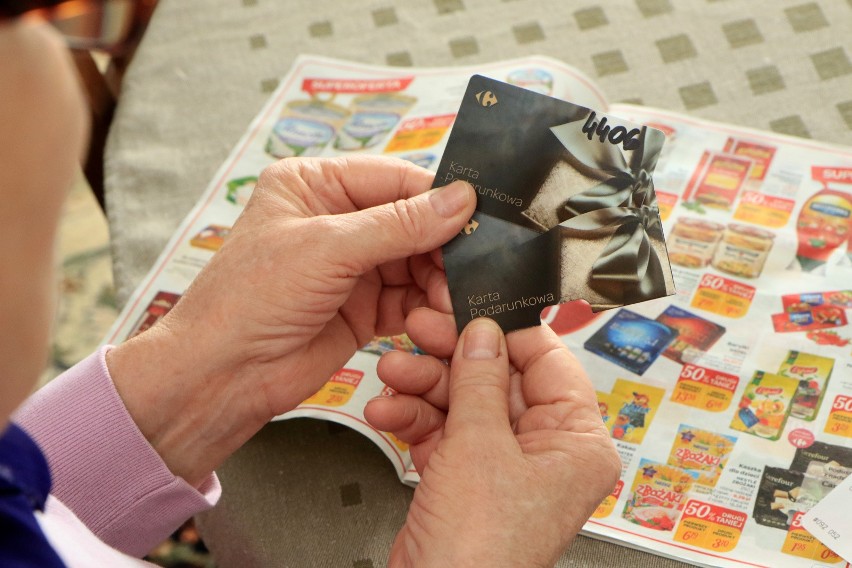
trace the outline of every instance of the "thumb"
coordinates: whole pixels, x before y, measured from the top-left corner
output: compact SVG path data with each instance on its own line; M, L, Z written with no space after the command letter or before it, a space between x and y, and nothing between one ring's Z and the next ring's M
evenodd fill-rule
M485 318L477 318L468 324L461 335L451 362L449 394L449 409L445 429L447 435L463 431L486 435L490 438L501 432L512 433L509 415L509 365L506 341L501 329L495 321Z
M430 251L441 246L458 234L471 217L476 203L475 191L469 183L458 180L442 188L437 188L413 197L346 214L347 222L337 224L338 228L346 233L340 242L354 243L354 246L339 247L338 252L345 254L347 262L358 264L363 272L387 262Z

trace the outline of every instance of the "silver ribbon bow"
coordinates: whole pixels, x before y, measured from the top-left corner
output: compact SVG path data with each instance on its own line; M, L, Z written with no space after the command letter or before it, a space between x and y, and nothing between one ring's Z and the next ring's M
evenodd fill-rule
M636 140L638 144L627 159L620 145L599 141L595 135L590 141L577 121L550 128L574 158L595 177L602 180L600 184L567 199L558 210L560 226L583 231L591 231L615 225L617 229L592 268L592 280L611 280L638 285L642 294L652 294L655 282L646 280L650 273L652 280L657 280L663 269L656 251L651 245L647 231L660 228L659 212L656 203L652 175L664 138L660 136L647 136L648 128L643 126Z

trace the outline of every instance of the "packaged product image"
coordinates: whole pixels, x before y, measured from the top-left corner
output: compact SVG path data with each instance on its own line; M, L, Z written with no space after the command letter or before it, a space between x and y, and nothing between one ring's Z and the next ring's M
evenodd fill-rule
M766 466L763 471L753 511L753 518L758 524L786 531L791 523L793 517L796 512L803 512L804 506L799 501L805 476L804 473L776 467Z
M724 327L672 304L661 314L655 320L677 331L678 335L663 352L664 356L681 363L690 363L694 362L717 342L725 333Z
M806 420L811 421L816 418L823 396L834 366L834 359L796 351L790 351L778 371L779 375L796 379L800 382L792 401L791 410L791 415Z
M725 229L711 261L712 267L729 274L746 278L756 278L760 276L769 254L772 248L775 236L773 232L741 224L731 223Z
M668 251L671 263L689 268L703 268L709 265L714 255L717 246L722 237L725 226L721 224L706 220L688 217L681 217L675 224L667 242Z
M707 207L730 210L749 176L754 163L752 159L742 156L724 153L705 151L684 194L684 199L691 199Z
M642 375L648 368L669 345L678 334L675 329L626 309L621 309L602 327L584 343L585 349L602 357L638 375Z
M730 428L772 440L777 440L781 435L789 415L793 397L798 389L799 380L761 371L756 371L751 381L747 386L730 426Z
M294 100L287 102L281 110L280 116L269 135L265 148L268 154L276 158L282 158L298 156L318 156L351 114L349 110L333 102L312 97L308 99Z
M630 443L641 444L647 431L650 427L665 394L665 390L657 387L653 387L636 381L630 381L623 379L617 379L609 397L603 399L599 398L599 408L602 401L606 402L609 406L609 419L606 424L612 438Z
M683 469L645 459L642 459L638 468L622 514L623 518L632 523L651 529L661 531L673 531L695 480L697 474Z
M715 486L727 462L736 442L736 436L723 435L682 424L677 430L667 464L697 473L696 485L711 488Z
M734 155L743 156L752 159L754 163L749 175L749 179L758 182L763 181L777 151L776 147L751 141L741 140L729 137L724 146L724 151Z
M803 271L810 272L825 264L835 251L846 246L849 237L852 214L852 193L827 188L818 192L806 201L799 214L796 225L798 241L796 257Z
M852 469L852 447L846 447L817 441L806 448L797 448L793 459L791 463L790 469L804 473L809 472L817 476L820 472L813 469L815 467L824 468L823 474L832 467L836 466L848 469Z

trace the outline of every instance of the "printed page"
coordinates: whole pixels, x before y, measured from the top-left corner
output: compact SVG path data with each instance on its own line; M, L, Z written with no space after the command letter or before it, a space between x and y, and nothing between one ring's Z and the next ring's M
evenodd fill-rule
M667 141L653 176L678 295L597 314L577 302L545 310L541 316L577 354L597 387L600 407L624 462L622 477L613 495L605 499L585 528L586 534L709 566L843 566L843 562L801 528L801 516L852 470L852 333L847 320L852 304L852 265L848 226L852 205L852 150L711 123L641 107L617 106L610 112L666 131ZM590 80L564 63L539 56L478 66L436 69L374 67L311 56L299 57L176 232L104 340L116 344L151 327L165 315L220 246L248 200L261 170L278 159L291 156L340 156L366 153L396 156L435 170L470 76L477 73L605 112L606 100ZM379 354L391 349L417 350L405 336L374 339L296 410L277 418L314 417L345 424L367 436L385 452L403 482L414 485L418 479L404 443L365 424L362 408L370 398L388 392L374 372Z
M208 186L194 209L188 214L105 338L105 343L117 344L151 327L173 307L194 278L221 245L249 199L261 170L279 159L295 156L347 156L361 154L381 154L398 157L435 171L469 78L477 73L604 111L607 103L598 88L579 71L556 60L540 56L469 67L439 68L403 68L377 67L313 56L300 56ZM295 410L277 418L310 417L330 420L352 427L374 441L388 457L403 482L411 484L419 479L412 465L406 445L389 434L375 431L364 421L363 408L368 400L387 391L374 371L380 354L391 349L416 350L409 340L405 336L377 338L360 350L324 387Z
M677 291L675 296L596 314L580 303L546 309L542 316L579 357L597 387L600 409L624 463L621 480L584 528L586 533L708 566L846 566L844 561L803 529L801 517L852 471L852 330L847 323L852 303L852 149L718 124L653 109L614 104L610 113L666 131L667 141L653 175Z

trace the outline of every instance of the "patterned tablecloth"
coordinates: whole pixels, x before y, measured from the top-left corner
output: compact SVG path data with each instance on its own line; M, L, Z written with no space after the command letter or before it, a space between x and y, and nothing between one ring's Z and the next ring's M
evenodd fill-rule
M119 303L124 303L298 53L313 53L368 63L407 66L466 65L533 54L548 55L580 68L601 86L611 102L631 102L688 113L694 116L842 144L852 143L852 0L587 0L388 0L287 2L271 0L162 0L126 79L106 154L106 195ZM401 485L382 454L361 436L324 423L300 420L270 425L220 469L225 494L218 508L201 520L205 535L221 566L380 566L403 519L411 491ZM580 537L558 566L680 566L675 562Z

